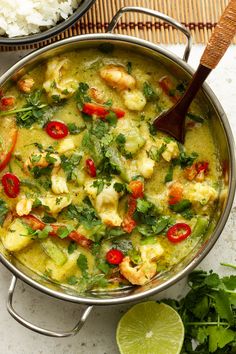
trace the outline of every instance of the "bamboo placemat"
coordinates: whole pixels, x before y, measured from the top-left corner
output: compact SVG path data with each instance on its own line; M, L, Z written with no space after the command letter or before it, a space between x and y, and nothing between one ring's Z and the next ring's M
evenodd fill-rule
M81 20L72 27L54 38L43 42L28 46L14 47L6 47L0 46L0 50L32 49L40 47L59 40L80 34L93 33L101 33L106 31L108 24L115 13L123 6L141 6L160 11L174 18L185 25L191 32L194 43L207 43L208 40L223 10L227 5L230 0L97 0L95 4ZM133 14L126 14L121 20L117 28L116 32L142 38L157 43L169 44L184 43L185 39L181 33L170 26L157 20L157 19L140 14L135 13ZM234 43L236 43L235 37Z

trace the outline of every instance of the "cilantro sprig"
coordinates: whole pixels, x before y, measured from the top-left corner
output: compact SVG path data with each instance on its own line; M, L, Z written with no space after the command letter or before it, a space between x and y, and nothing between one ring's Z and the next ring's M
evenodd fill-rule
M231 275L220 278L218 274L212 272L207 272L200 270L191 273L188 279L188 283L191 289L185 297L179 301L171 300L164 300L179 312L185 327L185 338L181 354L199 353L203 354L210 353L216 353L220 354L227 353L236 353L236 275Z

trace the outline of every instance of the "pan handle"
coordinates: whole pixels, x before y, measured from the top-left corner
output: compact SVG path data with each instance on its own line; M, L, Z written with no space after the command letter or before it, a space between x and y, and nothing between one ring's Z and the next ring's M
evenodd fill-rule
M108 30L106 31L111 34L114 30L116 26L122 15L126 13L133 12L143 13L147 15L153 16L160 19L169 24L178 30L179 30L186 36L187 40L187 41L183 57L183 60L187 62L188 60L191 49L192 44L192 40L191 35L188 29L180 23L174 19L164 14L154 10L142 7L131 6L129 7L124 7L120 9L112 19L108 26Z
M22 325L31 330L40 334L47 336L60 338L74 336L81 329L88 317L93 307L94 306L86 306L79 321L73 329L67 332L57 332L42 328L29 322L18 314L13 307L13 296L17 281L17 278L13 275L9 289L7 303L7 309L11 316Z

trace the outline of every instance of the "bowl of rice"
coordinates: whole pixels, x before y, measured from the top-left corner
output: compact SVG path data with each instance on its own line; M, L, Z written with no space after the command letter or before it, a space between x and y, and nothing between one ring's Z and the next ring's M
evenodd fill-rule
M31 44L45 40L46 40L58 34L71 26L86 13L96 0L14 0L0 0L0 45L20 45Z

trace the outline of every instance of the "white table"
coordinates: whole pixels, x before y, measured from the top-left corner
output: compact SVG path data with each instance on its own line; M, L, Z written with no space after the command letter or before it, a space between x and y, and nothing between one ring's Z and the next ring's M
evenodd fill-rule
M119 305L110 307L98 307L94 309L85 325L76 337L64 339L57 339L45 337L32 332L19 325L7 312L5 303L11 276L9 271L0 265L1 270L0 275L0 353L5 354L108 354L118 354L115 339L115 332L117 323L121 315L130 305L123 306ZM19 281L15 295L15 306L19 313L37 324L53 329L70 329L77 321L81 310L78 305L66 303L42 294ZM221 102L229 119L234 135L236 135L236 47L232 46L227 53L217 68L210 76L208 82ZM218 264L222 261L235 263L236 259L236 206L234 206L224 231L215 246L201 264L203 269L213 269L221 274L231 272ZM0 53L0 74L4 71L25 53ZM186 280L182 281L154 298L171 297L179 296L184 292ZM189 62L195 69L198 64L204 46L193 46ZM168 46L167 48L181 55L184 46Z

